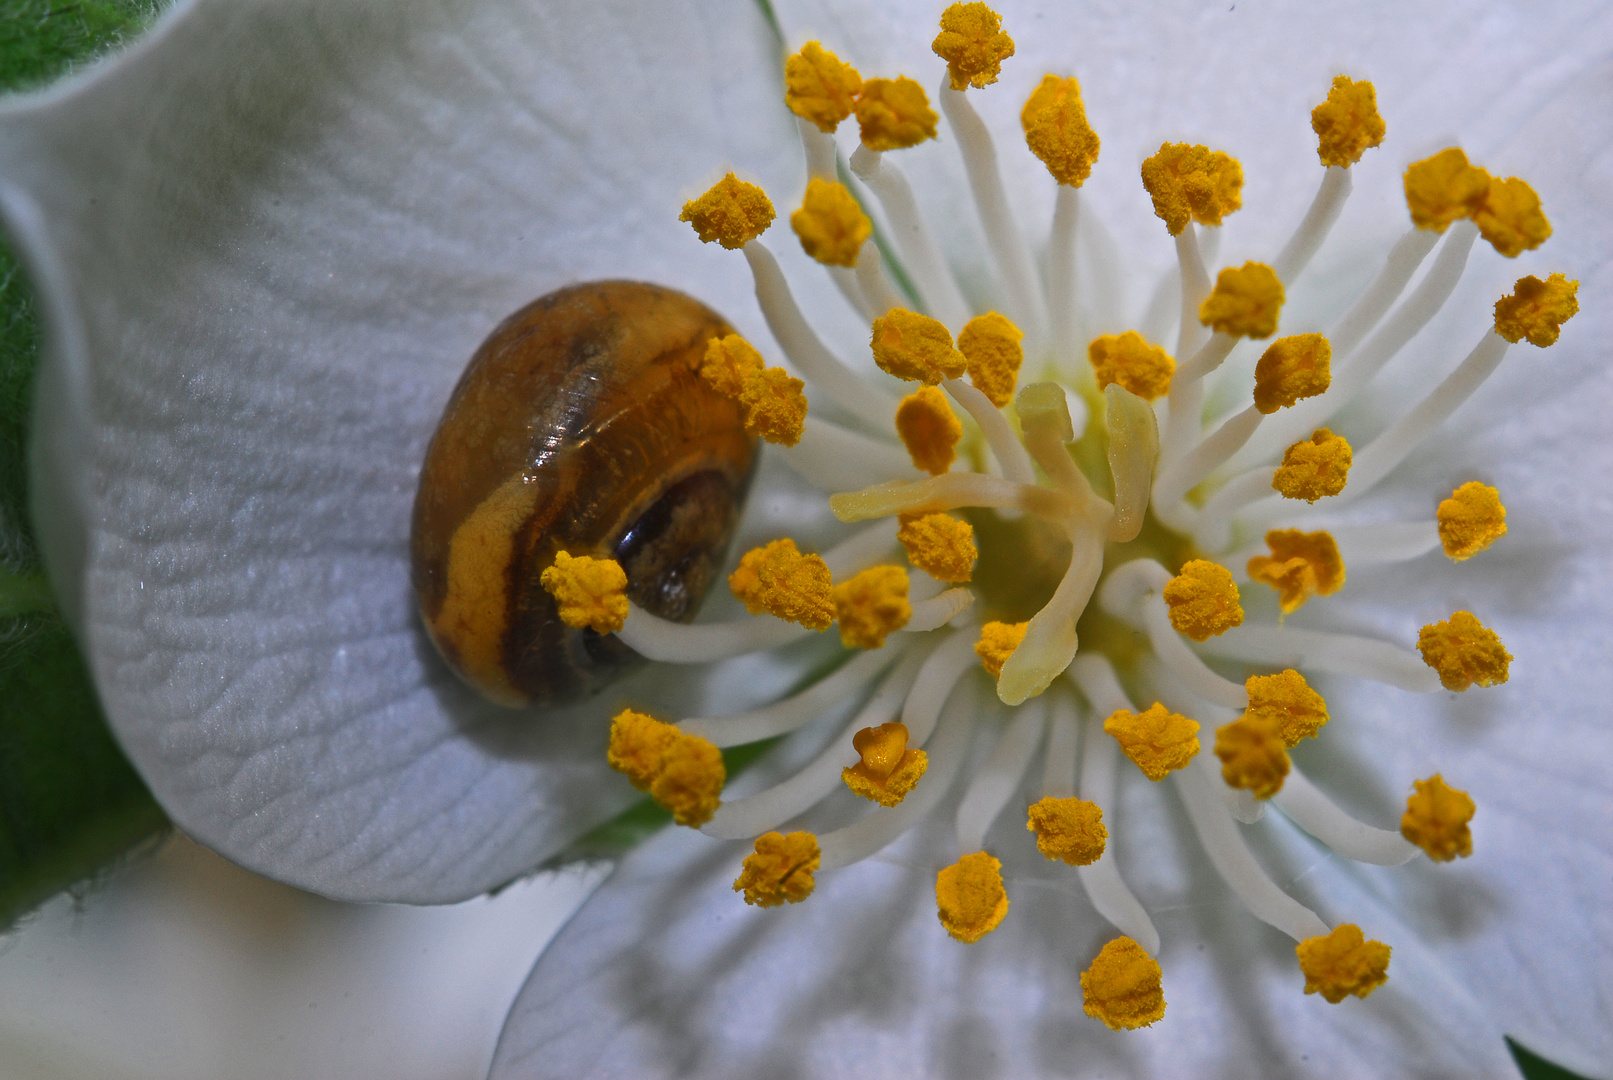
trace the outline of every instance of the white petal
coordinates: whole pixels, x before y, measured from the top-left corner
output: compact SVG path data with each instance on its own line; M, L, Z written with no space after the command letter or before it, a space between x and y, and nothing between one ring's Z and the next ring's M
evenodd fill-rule
M630 277L691 286L749 333L761 334L742 261L696 243L677 209L730 159L765 180L799 170L793 128L777 102L776 49L751 3L616 4L421 3L200 3L187 6L120 62L0 114L0 201L43 290L50 344L37 415L36 514L47 561L81 631L106 708L122 741L181 828L250 868L335 897L445 901L472 895L522 872L632 796L601 764L603 702L570 715L509 714L479 705L449 677L420 632L408 584L407 525L421 452L463 363L495 322L528 299L580 278ZM644 682L622 690L666 700Z

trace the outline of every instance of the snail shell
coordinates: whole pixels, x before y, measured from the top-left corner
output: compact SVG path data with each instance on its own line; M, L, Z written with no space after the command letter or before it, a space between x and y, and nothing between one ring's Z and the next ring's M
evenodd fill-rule
M757 440L745 433L740 406L712 390L697 374L708 340L734 332L719 315L682 293L643 283L611 281L575 285L540 298L506 319L476 351L455 389L427 451L414 507L411 538L412 578L424 622L437 649L456 672L489 699L507 705L562 705L595 693L642 659L615 637L567 627L538 579L557 551L617 559L627 574L629 597L642 608L667 619L689 622L719 572L745 500L757 454Z

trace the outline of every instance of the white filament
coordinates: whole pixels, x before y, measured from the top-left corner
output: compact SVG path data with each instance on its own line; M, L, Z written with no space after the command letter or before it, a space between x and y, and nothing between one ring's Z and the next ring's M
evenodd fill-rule
M1182 531L1192 528L1194 515L1191 509L1180 505L1184 496L1247 442L1261 423L1263 415L1253 404L1225 421L1213 432L1192 448L1173 461L1161 471L1153 486L1153 501L1155 510L1167 523Z
M646 612L630 601L628 618L616 637L649 660L686 664L712 662L779 647L805 639L815 632L769 615L754 616L729 622L687 625L666 620Z
M801 692L761 708L730 716L692 718L678 725L686 733L704 738L720 748L747 744L794 731L831 709L860 694L886 669L904 657L909 639L902 639L890 648L863 652ZM909 657L907 666L916 670L917 661Z
M902 722L909 732L909 745L916 747L923 746L935 729L937 718L957 683L976 661L973 636L967 631L958 631L951 634L927 659L918 677L914 688L905 701L902 712Z
M864 242L860 249L854 271L855 277L873 317L877 318L896 308L907 308L907 303L897 292L886 273L883 258L874 240L870 238Z
M1066 367L1079 358L1076 336L1077 299L1076 284L1076 240L1079 221L1079 188L1060 183L1057 188L1048 255L1047 304L1050 312L1051 330L1050 346L1055 357Z
M833 580L838 581L880 562L896 549L897 543L889 522L881 522L859 530L846 539L822 553L822 557L831 574Z
M1177 346L1175 356L1180 359L1195 350L1206 331L1198 319L1199 308L1212 288L1198 244L1195 224L1190 220L1175 239L1181 285L1180 296L1180 319Z
M1012 482L1029 485L1035 483L1035 475L1025 449L1002 412L981 390L960 378L944 379L941 384L944 390L967 411L980 427L989 448L1001 467L1003 477Z
M1266 627L1244 626L1230 630L1203 643L1203 648L1216 656L1283 668L1304 668L1320 672L1368 679L1415 692L1432 693L1441 689L1439 677L1418 654L1387 642L1319 631Z
M1151 645L1158 659L1171 670L1189 692L1222 706L1235 709L1245 708L1248 700L1245 687L1216 674L1191 649L1171 624L1168 607L1162 597L1154 596L1144 601L1141 611Z
M862 488L896 477L912 477L918 474L904 448L820 419L809 412L805 419L801 439L793 446L778 446L775 451L790 468L819 490L832 491Z
M931 315L940 321L956 334L969 318L969 308L943 259L914 198L910 184L898 166L885 160L881 153L860 144L850 158L851 171L871 189L883 208L891 227L891 234L907 270Z
M837 151L833 136L822 131L815 123L798 116L796 120L804 151L809 178L835 182L837 178Z
M1398 832L1374 828L1357 821L1335 805L1296 768L1291 768L1282 788L1273 799L1281 811L1302 829L1340 855L1356 861L1385 866L1398 866L1412 859L1419 850Z
M935 597L911 604L912 612L908 621L901 629L905 632L925 632L935 630L946 625L969 608L974 602L974 592L965 588L953 588L945 591Z
M1316 195L1305 216L1272 265L1280 282L1287 286L1300 275L1330 232L1351 192L1351 175L1348 167L1328 166Z
M1046 709L1040 699L1016 710L985 763L973 777L956 812L955 823L959 856L983 850L985 836L1021 783L1035 753L1041 743L1046 723Z
M1037 700L1046 701L1051 697L1048 739L1044 754L1041 796L1045 798L1068 798L1076 796L1076 775L1078 764L1078 715L1073 701L1067 692L1052 692Z

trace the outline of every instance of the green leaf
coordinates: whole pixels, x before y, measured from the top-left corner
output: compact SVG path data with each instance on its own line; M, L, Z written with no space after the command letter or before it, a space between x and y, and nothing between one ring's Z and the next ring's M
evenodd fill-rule
M1579 1075L1537 1056L1508 1036L1507 1044L1525 1080L1586 1080Z

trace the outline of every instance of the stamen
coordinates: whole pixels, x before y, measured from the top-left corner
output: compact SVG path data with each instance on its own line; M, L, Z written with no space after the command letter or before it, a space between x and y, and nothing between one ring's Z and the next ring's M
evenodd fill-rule
M1201 304L1211 291L1211 285L1194 226L1190 221L1175 238L1178 267L1180 312L1176 356L1191 356L1204 342L1204 331L1196 318Z
M1104 391L1110 384L1117 384L1127 391L1147 401L1153 401L1168 392L1176 365L1174 361L1163 349L1151 344L1135 331L1127 331L1119 335L1103 335L1093 340L1088 346L1088 355L1099 389Z
M1156 512L1166 524L1185 531L1193 525L1195 516L1192 510L1182 503L1186 493L1200 483L1244 445L1260 424L1263 417L1257 406L1253 405L1223 422L1214 432L1162 469L1154 483L1152 499Z
M1143 185L1151 197L1156 215L1162 219L1173 237L1182 233L1191 220L1210 226L1219 226L1224 216L1241 208L1242 165L1222 151L1210 151L1207 146L1164 143L1157 153L1144 161L1141 169Z
M900 515L897 539L904 547L912 564L940 581L958 583L970 581L978 554L972 526L966 521L945 514L934 513L919 515Z
M1060 184L1055 195L1055 206L1048 251L1047 302L1051 320L1051 347L1055 358L1065 370L1074 362L1077 355L1076 326L1078 311L1076 245L1080 213L1079 189Z
M865 79L853 108L860 126L861 143L871 149L880 152L907 148L936 137L938 116L930 106L922 85L904 75L893 79Z
M731 250L738 249L760 236L770 225L776 214L772 204L761 187L737 179L735 173L729 172L715 185L701 196L684 204L679 220L690 223L701 241L707 243L714 241Z
M1245 713L1242 718L1217 728L1214 753L1222 761L1222 779L1231 788L1249 790L1256 799L1269 799L1281 790L1291 767L1279 721L1260 714Z
M943 591L936 596L914 604L911 616L906 625L901 628L904 632L912 633L932 631L946 625L969 608L974 603L974 594L968 589L956 588Z
M1416 558L1439 546L1439 534L1436 521L1390 522L1369 525L1339 526L1331 530L1342 560L1351 566L1386 564L1408 561Z
M899 566L876 566L862 571L846 581L832 587L831 596L840 630L841 643L849 648L877 649L883 646L888 635L906 625L914 612L908 598L908 574Z
M906 302L898 293L886 273L883 258L876 245L870 240L863 245L865 250L858 260L854 272L854 279L867 307L875 318L905 306Z
M575 629L589 628L600 635L621 631L629 612L629 602L625 594L627 579L624 571L615 560L583 556L573 557L564 551L557 551L552 565L540 574L540 585L555 599L561 621Z
M1182 640L1165 601L1159 597L1152 597L1144 602L1141 609L1142 620L1152 648L1159 660L1180 679L1189 691L1214 703L1232 708L1241 708L1247 699L1244 688L1212 671Z
M1288 669L1270 676L1251 676L1246 680L1245 689L1248 701L1246 715L1261 721L1269 721L1275 724L1285 747L1292 748L1305 738L1313 738L1330 719L1325 700L1309 686L1303 676L1296 670Z
M685 732L702 737L721 748L748 744L793 732L829 710L860 694L883 672L900 658L903 663L886 676L887 681L903 670L915 678L922 655L904 655L905 643L885 650L857 655L826 676L795 695L754 710L729 716L696 718L684 721L681 726Z
M1076 507L1069 497L1059 492L1033 485L1016 483L979 474L959 472L912 482L888 482L853 492L838 493L829 497L830 508L841 521L849 522L904 513L943 511L967 507L986 507L1021 510L1054 520L1063 520L1075 513Z
M1097 861L1104 853L1107 842L1107 830L1102 822L1102 812L1096 803L1072 797L1058 798L1045 796L1028 808L1027 829L1036 834L1038 851L1050 861L1056 859L1072 866L1087 866Z
M760 354L737 333L709 341L700 372L701 377L718 392L738 403L744 412L746 432L778 445L793 446L800 441L808 408L803 391L804 382L791 376L781 367L766 368Z
M982 626L980 635L974 646L974 652L979 656L986 671L995 679L1001 676L1004 665L1023 641L1029 626L1028 622L1010 624L998 621L991 621Z
M1005 416L981 390L956 378L942 380L941 386L968 411L980 428L988 448L1000 467L1003 477L1011 482L1030 485L1035 483L1035 475L1025 449Z
M1436 692L1440 680L1410 651L1383 641L1327 632L1259 626L1243 626L1205 643L1205 650L1216 657L1282 668L1304 668L1314 672L1364 678L1420 693Z
M1246 564L1250 578L1268 584L1279 592L1282 613L1287 615L1298 609L1313 595L1331 595L1343 587L1346 579L1345 566L1333 537L1327 531L1307 532L1292 529L1268 531L1265 538L1272 554L1255 556Z
M1399 866L1413 858L1418 850L1398 832L1374 828L1358 821L1339 808L1298 769L1290 770L1282 789L1272 800L1287 817L1307 833L1339 855L1355 861L1384 866Z
M929 310L948 327L961 327L969 317L969 308L942 257L916 202L910 185L900 168L866 146L859 146L850 157L851 171L872 190L884 210L905 266Z
M998 926L1007 913L1009 903L1002 881L1000 861L982 850L965 855L956 863L941 870L937 875L936 892L939 919L951 937L967 944L974 943Z
M1415 793L1409 797L1401 825L1401 834L1435 861L1447 862L1459 857L1471 856L1472 840L1468 824L1475 812L1475 802L1465 793L1448 786L1438 773L1427 780L1414 782Z
M957 684L975 661L974 642L970 634L965 631L952 634L929 656L921 670L914 688L905 701L900 718L908 729L913 743L920 746L925 745L936 726L937 719Z
M1074 544L1070 563L1054 594L1027 624L1022 640L1000 667L997 688L998 698L1012 707L1042 693L1073 659L1078 647L1076 624L1095 588L1102 569L1103 547L1100 536L1090 530L1083 530L1072 536Z
M887 807L897 806L912 791L928 769L927 756L923 750L909 746L909 732L905 726L897 722L860 729L853 737L853 747L860 759L856 764L842 770L841 779L854 794Z
M821 554L834 579L845 578L884 560L896 548L888 525L881 523L857 531Z
M796 121L803 148L809 179L818 179L835 182L837 170L837 147L833 136L820 131L812 120L798 116Z
M1334 78L1325 101L1312 110L1311 121L1319 140L1318 155L1323 166L1347 168L1359 161L1365 150L1379 146L1386 132L1386 126L1377 109L1374 85L1368 81L1356 81L1339 74Z
M710 820L718 805L725 779L725 772L720 751L707 740L681 732L677 727L629 709L613 718L607 759L609 766L627 776L636 789L647 792L657 803L672 812L675 823L696 828Z
M899 307L875 320L872 327L871 348L876 362L881 369L898 378L933 386L945 379L955 379L966 372L967 360L955 347L950 332L936 319Z
M1578 281L1570 280L1561 274L1551 274L1545 282L1531 275L1517 280L1513 293L1498 301L1495 307L1495 332L1510 343L1515 343L1524 338L1537 347L1548 347L1556 342L1561 326L1578 312L1577 293Z
M782 460L816 488L829 491L857 489L887 480L893 476L912 476L913 472L909 457L902 448L817 418L809 414L804 421L800 440L781 455Z
M1320 992L1329 1003L1336 1004L1351 993L1363 999L1386 981L1391 948L1381 942L1365 940L1362 931L1354 924L1342 924L1329 933L1320 933L1299 942L1295 952L1306 979L1305 994Z
M806 899L815 889L814 875L820 866L821 856L816 837L809 832L798 831L785 835L771 831L756 838L753 854L745 858L741 875L733 884L734 891L743 893L746 904L767 908L777 906L783 902L796 903Z
M1160 593L1169 609L1171 626L1179 633L1200 642L1242 624L1244 616L1239 600L1237 587L1229 571L1219 564L1201 559L1194 559L1185 564L1180 573L1166 583Z
M1473 212L1473 220L1483 236L1503 257L1514 258L1523 251L1537 248L1551 235L1552 229L1541 209L1538 196L1526 182L1516 177L1504 179L1491 176L1484 202Z
M834 604L830 598L831 574L821 556L801 554L793 539L783 538L748 552L742 557L739 566L729 577L730 589L752 615L764 612L816 631L827 629L834 619Z
M950 5L943 13L940 21L941 31L932 43L932 51L948 63L951 90L963 91L972 86L978 89L997 81L1002 61L1014 55L1014 42L1002 29L999 15L982 2L964 3L958 2Z
M1162 971L1156 960L1135 941L1123 935L1106 943L1087 970L1080 975L1084 1012L1116 1031L1149 1026L1163 1018L1166 1007L1162 989Z
M785 62L786 105L797 116L816 125L824 134L832 134L839 124L853 112L856 98L862 87L862 78L855 68L844 62L816 41L810 41L796 54L789 57Z
M1445 552L1453 561L1461 562L1486 549L1507 532L1505 507L1500 502L1498 489L1471 480L1455 489L1450 497L1440 502L1437 508L1438 538Z
M647 659L661 662L687 664L705 663L749 654L756 651L780 647L805 639L812 631L777 618L750 618L721 623L687 625L660 618L630 603L629 616L617 635L622 642Z
M957 339L957 348L965 356L970 381L997 409L1006 406L1013 399L1018 374L1024 358L1023 332L1003 315L993 311L971 319L960 332Z
M1419 228L1443 233L1454 221L1470 217L1483 203L1489 191L1489 176L1483 169L1472 166L1461 148L1449 148L1409 166L1404 176L1404 188L1413 223Z
M895 421L896 429L916 468L937 475L946 474L956 457L955 449L963 434L962 424L952 412L947 402L947 395L935 386L924 386L903 399L897 410Z
M1199 307L1198 316L1201 323L1231 337L1267 338L1276 331L1284 297L1283 285L1269 266L1250 260L1240 267L1224 267L1218 274L1214 288ZM1177 380L1188 377L1178 370Z
M1141 713L1134 713L1127 709L1115 711L1104 722L1103 729L1116 740L1123 752L1151 780L1158 782L1172 772L1186 767L1199 752L1200 744L1196 734L1200 726L1196 721L1170 711L1157 702Z
M1462 692L1473 686L1489 687L1508 681L1510 657L1496 632L1485 627L1469 611L1455 611L1449 620L1424 626L1419 633L1418 648L1426 664L1437 672L1441 684L1448 690Z
M1100 141L1087 120L1079 84L1075 78L1046 74L1021 109L1021 121L1028 148L1045 166L1061 188L1077 189L1084 183L1099 155Z
M1255 370L1254 404L1261 414L1271 414L1282 408L1292 407L1298 400L1316 396L1326 391L1331 383L1331 345L1323 335L1313 333L1279 338L1261 355Z
M1159 438L1155 413L1146 401L1118 384L1111 384L1105 391L1108 442L1107 455L1115 491L1114 516L1106 535L1110 541L1124 543L1135 539L1142 529L1150 497L1150 486L1159 454Z
M1321 427L1307 440L1296 442L1285 451L1282 462L1273 475L1271 485L1283 498L1301 500L1312 503L1323 497L1337 496L1344 489L1353 460L1352 451L1347 439Z
M955 823L959 851L965 853L983 850L986 835L1010 799L1018 789L1033 756L1041 744L1046 724L1046 708L1038 702L1017 710L985 762L972 779L956 812Z
M857 267L859 254L872 233L872 223L848 190L837 182L814 178L809 180L801 207L791 215L791 225L807 254L822 264L850 267Z

